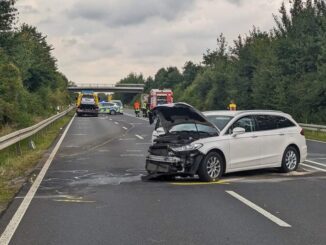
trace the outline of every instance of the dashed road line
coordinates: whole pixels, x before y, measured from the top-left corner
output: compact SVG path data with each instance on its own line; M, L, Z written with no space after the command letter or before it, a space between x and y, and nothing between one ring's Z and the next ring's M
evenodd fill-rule
M135 136L140 139L142 140L145 139L141 136L137 134Z
M120 123L117 122L113 122L117 125Z
M128 130L128 128L126 127L122 127L123 129Z
M42 181L45 175L61 145L75 117L75 114L73 117L66 128L64 132L51 153L37 177L17 210L7 226L5 230L2 234L0 238L0 244L3 245L8 245L11 239L20 223L26 212Z
M282 227L291 227L291 225L287 223L275 216L270 213L252 202L245 198L233 191L226 191L227 193L237 199L243 203L256 211L278 225Z

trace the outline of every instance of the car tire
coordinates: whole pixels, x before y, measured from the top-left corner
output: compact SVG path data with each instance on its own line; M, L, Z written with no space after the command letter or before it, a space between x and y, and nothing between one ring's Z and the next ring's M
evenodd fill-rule
M218 153L216 152L209 152L202 161L199 167L198 172L199 177L201 181L208 182L217 181L222 175L224 171L224 167L225 165L223 157Z
M115 115L116 113L116 111L112 110L111 112L110 110L110 115Z
M286 173L293 171L294 171L298 168L299 164L299 154L296 148L292 146L288 146L284 152L282 159L282 163L281 168L280 167L281 172Z

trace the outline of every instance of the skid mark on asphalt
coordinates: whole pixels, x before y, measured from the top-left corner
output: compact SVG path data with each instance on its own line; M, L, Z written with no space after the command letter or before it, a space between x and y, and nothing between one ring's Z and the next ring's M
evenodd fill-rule
M146 155L142 154L120 154L120 157L143 157Z
M84 179L72 181L73 182L69 183L70 186L74 186L85 185L95 187L95 186L108 185L119 185L122 183L126 183L140 181L142 175L131 175L127 173L123 176L110 174L106 175L100 174L91 176L91 178Z

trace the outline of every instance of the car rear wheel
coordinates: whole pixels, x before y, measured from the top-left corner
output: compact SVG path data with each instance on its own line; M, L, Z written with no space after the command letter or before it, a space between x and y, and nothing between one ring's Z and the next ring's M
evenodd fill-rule
M113 110L111 111L110 112L111 115L115 115L116 113L117 112Z
M299 164L299 155L296 148L292 146L288 146L290 147L287 147L283 155L281 169L281 171L285 173L290 172L296 170Z
M201 163L198 170L198 174L201 181L210 182L218 180L222 175L224 170L224 161L220 154L216 152L212 152L206 155L206 156Z

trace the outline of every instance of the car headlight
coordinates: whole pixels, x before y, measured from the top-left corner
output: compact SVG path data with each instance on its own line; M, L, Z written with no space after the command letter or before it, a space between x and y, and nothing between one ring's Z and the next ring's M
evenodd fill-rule
M191 151L196 150L202 147L203 145L199 143L194 143L196 144L191 144L178 147L171 147L171 151L172 150L176 152L178 152Z

